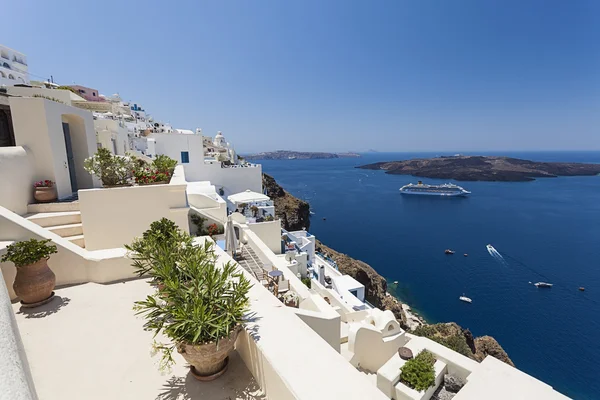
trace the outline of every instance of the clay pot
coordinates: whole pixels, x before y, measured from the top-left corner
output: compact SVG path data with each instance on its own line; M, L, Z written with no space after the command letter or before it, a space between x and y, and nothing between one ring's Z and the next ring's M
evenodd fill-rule
M13 286L14 291L23 303L38 303L51 297L56 281L55 275L47 264L48 259L41 259L35 263L17 268L17 272Z
M57 187L54 186L50 187L36 187L34 191L34 197L37 202L42 202L40 203L56 201L57 197L57 193L56 188Z
M187 343L180 343L176 346L178 351L191 366L192 373L196 379L203 381L208 381L216 379L226 371L228 364L228 355L233 349L240 329L236 328L231 332L230 336L219 340L218 344L213 343L198 345L191 345Z

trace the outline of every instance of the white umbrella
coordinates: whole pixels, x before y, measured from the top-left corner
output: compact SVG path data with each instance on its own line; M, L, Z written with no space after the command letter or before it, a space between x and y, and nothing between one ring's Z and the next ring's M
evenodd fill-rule
M233 257L237 251L238 245L237 238L235 233L234 226L230 215L225 228L225 248L226 252L230 253Z

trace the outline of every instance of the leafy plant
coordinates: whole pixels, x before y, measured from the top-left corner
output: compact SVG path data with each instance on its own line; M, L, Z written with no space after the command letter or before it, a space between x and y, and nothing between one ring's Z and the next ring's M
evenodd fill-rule
M130 156L121 156L113 155L107 148L100 148L92 157L88 158L84 161L84 167L87 172L100 178L104 186L124 185L129 183L128 180L133 169L133 162Z
M60 86L55 89L62 90L67 90L72 92L78 95L80 94L74 88L67 86Z
M34 185L35 188L46 187L52 187L54 186L54 182L50 180L40 180L42 181L35 182Z
M40 260L49 258L51 254L57 253L57 246L47 244L52 241L50 239L42 240L31 239L26 241L21 241L7 246L6 252L0 260L1 262L5 262L9 261L14 263L16 267L23 267L34 263Z
M465 356L472 358L473 354L467 343L464 335L460 332L455 333L447 326L443 324L437 324L433 325L426 325L415 328L412 333L416 335L426 337L455 351Z
M224 229L223 225L214 223L210 225L209 224L207 231L208 231L208 235L212 237L213 236L218 234L222 234L224 233Z
M161 220L153 222L148 230L144 232L141 238L137 238L129 245L124 246L128 251L128 257L133 260L132 265L135 271L138 276L149 275L156 281L161 283L166 275L173 277L179 276L177 262L178 255L188 247L192 246L193 242L191 237L179 229L174 222L166 218L162 218Z
M412 388L418 391L424 391L435 384L435 371L434 369L435 357L431 352L424 350L415 357L407 361L401 368L400 381Z
M64 102L56 98L39 94L34 94L33 97L42 98L52 101L60 103L65 104Z
M157 334L162 333L170 339L171 343L154 343L155 350L162 352L161 367L167 367L173 362L172 353L178 344L186 343L196 345L218 342L219 340L229 336L233 331L240 328L249 304L248 293L251 285L241 272L236 271L236 264L228 263L219 268L215 263L216 256L213 250L213 243L207 241L203 246L187 246L177 253L171 253L161 248L157 253L157 260L152 262L151 268L160 276L164 284L159 294L147 296L145 300L135 302L134 310L146 318L145 328ZM177 264L179 271L178 275L164 274L159 264L165 262Z
M174 170L177 165L177 161L165 155L158 155L153 161L152 165L157 172L162 173L168 173L169 176L172 176Z
M301 282L310 289L311 287L311 279L308 277L304 278L301 278Z
M266 221L273 221L274 219L275 218L271 215L267 215L264 219Z
M205 218L195 213L191 214L190 218L192 223L196 226L196 233L198 236L202 236L208 234L207 230L205 229L204 225L207 220L207 218Z

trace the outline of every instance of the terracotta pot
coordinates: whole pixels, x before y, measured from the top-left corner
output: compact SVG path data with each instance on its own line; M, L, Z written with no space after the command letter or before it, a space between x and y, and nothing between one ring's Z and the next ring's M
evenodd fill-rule
M240 329L236 327L229 337L220 339L218 344L213 343L198 345L191 345L187 343L179 343L177 346L178 351L191 366L193 375L199 380L206 381L216 379L224 373L228 364L228 354L232 351Z
M52 294L56 281L55 275L47 264L48 259L41 259L35 263L17 268L17 272L13 287L14 291L23 303L37 303L49 298Z
M34 197L36 201L41 202L51 202L56 200L57 198L57 193L56 188L57 187L54 186L50 187L36 187L34 191Z

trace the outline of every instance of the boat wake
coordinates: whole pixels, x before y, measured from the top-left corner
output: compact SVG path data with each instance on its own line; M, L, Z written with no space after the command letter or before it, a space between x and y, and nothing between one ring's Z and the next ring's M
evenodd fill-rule
M499 262L504 265L507 265L507 263L503 256L490 244L488 244L487 247L488 253L495 259Z

